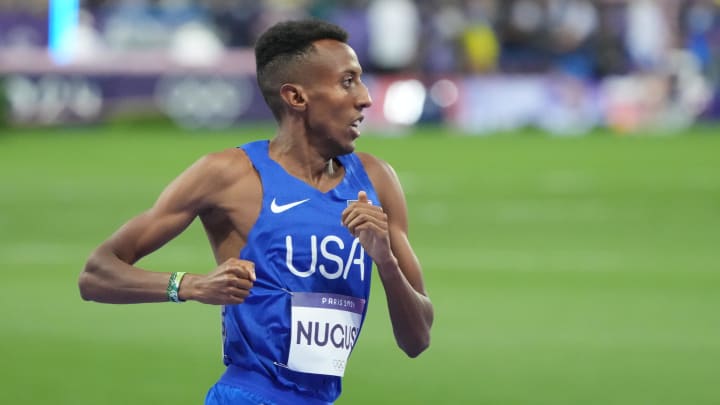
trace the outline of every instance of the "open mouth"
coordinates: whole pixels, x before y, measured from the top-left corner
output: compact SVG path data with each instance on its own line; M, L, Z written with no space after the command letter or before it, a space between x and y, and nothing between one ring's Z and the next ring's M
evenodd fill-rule
M364 116L362 116L352 122L351 127L356 128L356 129L359 128L360 124L364 119Z

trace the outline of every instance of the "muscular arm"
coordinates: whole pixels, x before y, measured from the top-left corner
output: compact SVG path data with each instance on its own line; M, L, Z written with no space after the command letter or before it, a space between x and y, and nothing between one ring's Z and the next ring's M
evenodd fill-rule
M382 208L368 204L363 207L359 204L346 210L343 219L352 233L360 238L361 243L376 264L381 281L384 288L395 338L400 348L411 357L416 357L430 345L430 331L434 314L433 306L425 291L421 267L408 239L408 224L406 202L397 176L389 165L367 155L362 155L363 161L376 189Z
M189 168L168 186L149 210L131 219L91 254L79 279L80 294L84 299L108 303L164 302L168 300L166 291L170 274L144 270L134 265L138 260L156 250L185 230L199 213L212 205L212 199L218 189L225 186L221 173L228 160L222 153L204 157ZM243 269L244 265L231 261L220 266L210 274L203 276L188 274L182 282L179 293L181 299L194 299L211 303L241 303L245 296L241 290L248 289L252 285L249 274L251 269Z

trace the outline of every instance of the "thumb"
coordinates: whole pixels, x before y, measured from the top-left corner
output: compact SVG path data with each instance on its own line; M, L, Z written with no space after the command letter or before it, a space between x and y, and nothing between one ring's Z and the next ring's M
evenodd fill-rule
M362 203L366 203L370 202L368 200L367 193L364 191L359 191L358 196L358 202Z

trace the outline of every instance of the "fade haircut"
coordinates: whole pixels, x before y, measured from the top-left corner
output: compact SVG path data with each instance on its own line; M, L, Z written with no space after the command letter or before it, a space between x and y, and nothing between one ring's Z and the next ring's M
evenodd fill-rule
M283 109L283 102L280 96L280 87L285 83L294 79L295 66L304 59L315 49L312 43L324 39L331 39L346 43L349 34L337 25L318 20L308 19L309 20L287 21L278 23L270 28L259 37L255 46L256 70L259 87L267 104L279 123Z

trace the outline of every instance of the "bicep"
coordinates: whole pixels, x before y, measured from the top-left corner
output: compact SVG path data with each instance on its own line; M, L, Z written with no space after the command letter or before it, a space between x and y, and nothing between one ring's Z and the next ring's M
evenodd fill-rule
M176 210L155 206L149 210L133 218L121 227L105 244L119 259L131 264L161 247L180 233L191 223L195 215L191 211L183 210Z
M188 169L165 188L151 208L127 222L103 244L103 248L111 250L114 255L127 263L131 264L161 247L186 229L206 204L207 196L212 193L207 181L203 182L205 170L203 162L200 161Z

